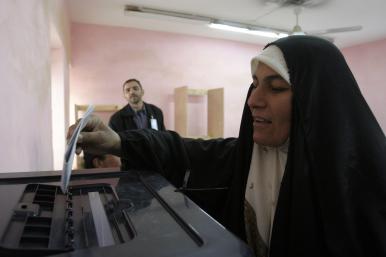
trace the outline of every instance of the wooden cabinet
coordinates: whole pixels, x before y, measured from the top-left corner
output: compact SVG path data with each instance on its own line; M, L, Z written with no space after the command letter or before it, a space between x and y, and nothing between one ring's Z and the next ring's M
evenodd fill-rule
M93 113L99 116L105 124L108 124L111 114L112 115L116 112L122 107L118 105L94 105L94 111ZM77 120L81 117L82 117L84 113L87 109L89 105L75 105L75 120Z
M174 92L175 110L175 129L181 136L186 137L195 137L214 138L223 137L224 129L224 88L206 89L193 89L185 86L183 87L175 88ZM207 96L207 136L191 135L189 132L188 123L189 125L188 107L189 109L189 96Z

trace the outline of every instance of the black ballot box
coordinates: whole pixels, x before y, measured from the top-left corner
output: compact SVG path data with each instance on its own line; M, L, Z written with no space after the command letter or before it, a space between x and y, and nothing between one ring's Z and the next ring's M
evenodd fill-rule
M68 193L63 193L60 188L60 172L0 173L0 257L69 256L75 257L86 256L90 257L123 256L150 257L165 256L254 256L247 245L228 231L157 173L146 171L119 171L112 169L75 170L72 175Z

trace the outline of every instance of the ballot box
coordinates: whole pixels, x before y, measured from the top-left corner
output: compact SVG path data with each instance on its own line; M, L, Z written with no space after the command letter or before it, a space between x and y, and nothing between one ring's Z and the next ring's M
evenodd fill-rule
M103 256L125 257L190 256L254 256L247 245L236 237L208 215L182 193L175 189L168 181L158 174L150 171L122 171L111 169L93 169L73 171L67 194L63 193L60 187L60 172L0 173L0 257L69 256L73 257L84 256L94 257Z

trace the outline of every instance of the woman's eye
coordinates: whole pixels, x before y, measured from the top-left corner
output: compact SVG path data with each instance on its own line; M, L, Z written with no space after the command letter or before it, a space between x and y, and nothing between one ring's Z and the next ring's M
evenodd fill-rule
M288 90L290 88L284 87L271 87L271 90L274 92L283 92Z
M287 84L283 83L281 81L278 83L273 83L269 84L269 89L270 87L271 91L276 92L283 92L289 90L290 88ZM277 82L279 81L274 81Z

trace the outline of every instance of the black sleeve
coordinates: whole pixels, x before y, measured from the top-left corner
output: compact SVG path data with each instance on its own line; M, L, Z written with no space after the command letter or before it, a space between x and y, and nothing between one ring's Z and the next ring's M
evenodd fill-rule
M144 129L138 130L123 131L118 133L121 139L121 151L122 169L146 169L155 171L160 173L170 180L174 184L179 184L185 171L189 166L188 156L187 155L184 147L183 142L177 133L168 131L158 131L150 129Z
M175 186L181 188L186 170L191 170L187 186L189 188L206 190L188 192L188 195L199 205L215 217L224 202L219 199L224 199L227 190L211 190L211 188L227 188L230 183L233 169L233 157L236 139L232 138L226 139L218 139L206 140L181 138L176 132L170 131L159 131L148 129L144 130L140 130L120 132L121 142L121 157L123 169L148 169L161 173Z

